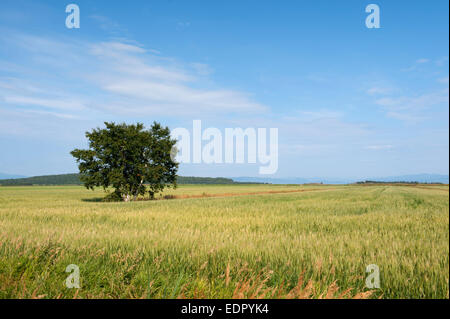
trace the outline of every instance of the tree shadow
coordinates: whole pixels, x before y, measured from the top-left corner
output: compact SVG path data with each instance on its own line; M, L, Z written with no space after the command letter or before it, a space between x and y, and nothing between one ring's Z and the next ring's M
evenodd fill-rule
M169 200L183 198L178 196L172 195L164 195L166 196L161 196L153 199L140 197L133 201L131 202L151 201L165 200ZM95 197L93 198L82 198L81 201L86 202L97 202L108 203L121 202L123 201L108 200L108 198L106 197Z
M94 198L85 198L81 199L81 201L86 202L106 202L104 197L96 197Z

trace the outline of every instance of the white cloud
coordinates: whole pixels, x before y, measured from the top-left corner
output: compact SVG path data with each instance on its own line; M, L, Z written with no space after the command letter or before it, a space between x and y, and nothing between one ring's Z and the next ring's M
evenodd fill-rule
M427 113L432 107L439 106L446 104L448 105L449 99L449 93L448 89L440 90L429 93L413 96L385 97L376 100L375 103L384 108L388 117L394 118L406 121L416 122L427 118Z
M183 63L172 58L159 56L152 50L131 42L117 40L109 42L90 43L78 41L58 41L41 37L18 34L8 38L0 37L0 41L7 41L8 45L17 47L28 55L26 72L18 72L16 77L21 79L23 83L16 83L13 91L0 86L0 97L10 106L49 108L63 110L73 116L89 116L89 112L106 112L116 114L132 113L133 115L202 116L231 113L267 112L268 108L252 99L249 93L217 86L208 76L213 71L206 63ZM39 87L40 91L24 90L25 80L30 87Z
M31 114L35 114L47 116L53 116L58 118L67 119L78 119L79 117L74 115L56 112L43 111L35 110L29 110L27 109L22 111L22 112Z
M147 81L143 82L139 81L128 80L126 81L113 81L103 87L107 91L134 99L138 103L136 108L130 105L129 109L137 113L158 113L169 110L175 114L197 113L204 113L244 112L255 111L260 112L266 110L263 106L250 101L246 96L238 92L226 90L199 90L178 84L162 83L151 81Z
M431 60L427 58L421 58L414 61L414 63L410 67L402 69L402 71L413 71L418 69L420 65L427 64Z
M103 42L99 44L101 45L99 46L103 46L112 50L127 52L138 53L144 53L148 51L138 46L125 43L117 42Z
M102 42L102 43L91 45L89 53L93 55L101 62L100 67L102 70L103 78L109 79L113 76L120 77L125 76L124 78L132 76L141 76L142 80L173 81L193 81L194 77L188 74L186 70L163 64L165 60L149 55L145 55L146 50L140 47L128 44L113 42ZM144 61L146 56L151 61Z
M3 100L7 103L16 105L21 106L27 106L31 105L51 108L55 109L70 110L82 111L86 108L84 104L78 101L73 101L66 99L67 100L50 99L46 99L33 97L21 96L5 96Z
M449 98L448 97L448 90L446 90L429 93L416 96L412 97L403 96L399 97L386 97L376 100L376 103L382 106L398 110L422 109L441 103L447 103Z
M413 115L406 112L400 112L390 111L386 113L386 115L387 117L403 121L405 122L414 123L420 122L426 120L428 117L425 115L420 115L422 116L417 115Z
M220 88L216 89L208 88L201 88L195 74L189 73L189 68L192 64L184 66L158 57L144 55L136 49L132 50L127 47L125 53L122 47L108 43L93 46L92 53L106 64L101 77L95 78L102 89L119 97L108 109L122 112L122 105L126 102L132 102L126 110L138 114L158 114L165 113L169 115L179 114L200 114L236 112L265 112L268 108L251 100L248 94L242 92ZM193 64L204 71L209 67L205 64Z

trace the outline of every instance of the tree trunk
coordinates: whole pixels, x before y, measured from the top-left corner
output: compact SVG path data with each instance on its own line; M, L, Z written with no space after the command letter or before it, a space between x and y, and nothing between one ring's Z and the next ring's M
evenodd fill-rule
M138 188L137 188L135 193L134 196L133 201L134 201L136 200L138 195L139 189L142 185L143 183L143 179L141 179L141 181Z

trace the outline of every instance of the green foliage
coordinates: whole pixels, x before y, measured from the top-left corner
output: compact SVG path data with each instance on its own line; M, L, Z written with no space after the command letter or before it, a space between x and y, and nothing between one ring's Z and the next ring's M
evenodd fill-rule
M98 128L86 133L89 143L89 149L84 150L76 149L70 153L76 158L80 172L80 179L89 190L95 187L102 187L106 190L110 186L114 187L115 198L121 198L126 201L136 199L138 195L144 195L147 190L147 186L144 182L148 184L148 191L152 200L155 193L162 191L165 187L170 186L176 187L176 176L178 165L171 157L171 151L177 141L170 138L170 130L155 121L149 130L145 130L143 124L139 123L133 125L109 123L105 122L106 128L102 129Z

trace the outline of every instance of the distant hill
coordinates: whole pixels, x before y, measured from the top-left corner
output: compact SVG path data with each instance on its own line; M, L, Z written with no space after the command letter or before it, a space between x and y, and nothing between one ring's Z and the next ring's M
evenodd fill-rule
M11 179L20 178L24 178L27 176L12 174L0 173L0 180L5 179Z
M256 177L233 177L232 179L237 182L243 183L250 182L277 184L305 184L312 183L335 184L346 184L364 181L387 182L407 182L430 183L438 183L449 184L449 175L427 174L417 174L415 175L407 175L384 177L373 177L361 179L349 179L327 178L301 178L297 177L285 178Z
M228 178L218 177L214 178L210 177L204 177L178 176L178 184L229 184L252 183L285 184L305 184L312 183L335 184L345 184L368 181L379 182L399 182L438 183L449 184L449 175L425 174L418 174L412 175L394 176L381 178L351 179L338 179L316 178L276 178L254 177L242 177ZM60 174L58 175L52 175L38 176L23 178L18 178L10 177L15 175L8 175L9 179L0 179L0 186L6 186L45 185L82 185L77 174Z
M82 185L78 174L60 174L58 175L51 175L39 176L24 178L16 178L6 179L0 180L0 186L17 186L40 185ZM231 184L235 183L232 179L217 177L219 178L203 177L189 177L179 176L177 180L179 184Z
M240 183L256 183L279 184L306 184L313 183L336 184L346 184L354 181L350 179L338 179L316 178L301 178L297 177L287 178L281 178L259 177L232 177L233 180Z
M178 176L177 181L178 184L235 184L236 182L229 178L218 177L214 178L208 177L192 177Z
M408 175L396 176L377 178L368 178L367 180L379 182L408 182L429 183L437 183L448 184L449 182L449 176L447 175L431 174L417 174L415 175Z
M0 185L5 186L11 186L42 185L76 185L81 183L79 179L78 174L61 174L59 175L53 175L37 176L25 178L21 178L9 179L0 180Z

